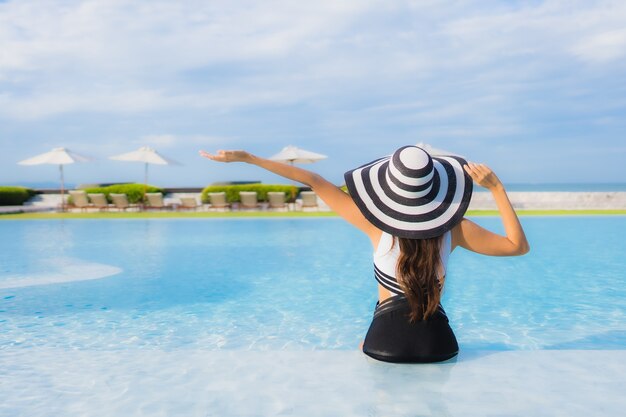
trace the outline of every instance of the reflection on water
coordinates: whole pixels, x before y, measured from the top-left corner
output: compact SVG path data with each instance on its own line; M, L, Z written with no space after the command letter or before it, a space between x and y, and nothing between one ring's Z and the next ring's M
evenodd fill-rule
M99 279L118 274L123 270L114 266L96 263L86 262L82 260L63 257L58 257L50 258L36 259L39 264L37 267L29 266L33 269L45 270L47 272L38 272L27 274L13 274L3 275L0 281L0 289L5 289L25 287L73 282L80 281Z

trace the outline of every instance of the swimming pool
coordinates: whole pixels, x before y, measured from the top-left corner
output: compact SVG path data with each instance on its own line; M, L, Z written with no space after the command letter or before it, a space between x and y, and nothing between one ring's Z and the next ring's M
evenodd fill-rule
M12 415L44 415L44 407L61 407L59 397L39 395L37 408L17 396L37 386L32 369L47 369L57 382L46 382L58 388L59 374L72 373L70 392L79 392L84 375L108 375L111 379L99 392L116 385L114 375L126 374L122 399L134 392L129 381L166 372L170 380L178 375L180 391L188 394L199 384L219 393L211 406L189 398L199 409L191 409L188 415L244 415L326 415L321 408L315 413L303 412L297 393L284 384L289 378L331 396L348 388L360 396L343 415L413 415L423 402L408 396L399 408L393 398L375 402L396 404L396 408L374 408L371 395L383 386L411 386L424 392L434 389L429 382L451 394L456 382L474 380L474 385L490 390L476 381L493 371L492 382L509 375L508 384L519 385L519 376L509 364L537 378L550 368L552 358L572 358L558 374L561 388L574 382L584 385L599 357L612 358L624 364L626 343L626 266L622 238L626 233L625 217L527 217L522 220L532 247L531 254L517 258L487 258L458 249L451 255L443 303L463 351L456 362L438 365L400 367L368 361L356 350L368 327L376 299L376 286L372 272L369 240L339 219L228 219L1 221L0 229L0 378L4 368L6 388L0 384L0 411L10 411ZM594 387L605 385L604 396L625 380L616 365L595 379ZM291 393L291 402L284 399L253 407L253 398L269 386ZM449 398L430 401L423 414L454 415ZM151 415L169 408L150 403L142 390L136 392L147 408L123 411L128 415ZM527 399L511 410L511 401L502 402L501 414L538 413ZM197 370L231 375L212 387ZM498 217L479 217L472 219L493 230L502 231ZM566 411L571 416L599 406L592 399ZM484 415L484 403L481 408L464 407L464 415ZM351 377L373 379L378 382L351 386ZM110 403L103 394L101 411L110 410ZM332 381L325 381L321 368L336 376ZM123 361L142 364L141 373ZM617 393L611 406L624 406ZM523 385L524 392L541 389ZM246 400L234 408L237 398Z

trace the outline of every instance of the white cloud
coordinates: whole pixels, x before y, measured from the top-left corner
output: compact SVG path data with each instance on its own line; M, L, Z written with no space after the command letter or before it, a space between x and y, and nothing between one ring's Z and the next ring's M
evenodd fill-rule
M142 145L150 145L156 147L170 147L176 145L179 140L179 138L174 135L168 134L160 134L156 135L148 135L144 136L140 139L133 141L134 143L138 143Z
M597 63L602 63L620 59L626 56L626 29L615 30L592 35L582 40L572 48L573 53L583 59Z
M596 60L599 53L602 57L620 58L623 51L623 23L626 18L626 3L607 1L592 2L580 1L553 1L543 2L535 6L527 6L519 9L488 13L476 13L468 17L454 19L444 24L444 32L456 47L455 63L461 62L470 65L492 63L517 57L525 58L529 61L535 61L540 58L544 58L544 64L538 69L545 69L556 65L565 66L569 64L567 57ZM600 50L590 51L598 46Z
M111 91L77 91L71 92L56 92L52 91L42 92L35 92L29 95L23 95L7 93L0 94L0 115L4 115L14 119L35 119L63 113L76 112L96 112L129 113L152 110L161 108L166 100L159 91L141 90L117 92Z
M75 87L70 91L36 91L26 95L15 93L0 93L0 115L18 120L32 120L60 114L93 112L98 113L129 114L153 111L184 109L205 109L218 113L226 112L238 107L267 104L286 104L294 102L298 97L306 97L306 90L292 96L287 89L269 85L267 86L251 86L249 90L238 86L221 86L210 90L193 92L179 91L164 92L159 90L139 89L117 89L113 86L91 90L87 89L83 91Z
M232 142L233 138L205 135L185 135L163 134L154 134L152 135L145 135L138 139L132 141L132 143L142 146L147 145L166 148L178 147L186 145L211 146Z
M518 84L541 78L545 72L575 64L576 58L610 65L623 58L626 34L622 28L626 15L626 4L617 2L547 1L522 7L504 6L498 2L451 1L447 2L320 1L316 2L252 1L135 2L120 0L92 0L84 1L18 1L0 5L0 106L0 114L9 118L34 119L75 112L135 113L166 109L204 109L223 113L247 106L314 102L321 98L331 102L365 92L397 97L400 102L406 101L406 86L435 85L444 90L448 81L463 78L475 83L475 90L498 88L511 95L526 87ZM394 105L395 98L380 105Z
M78 2L13 2L3 6L0 16L1 27L0 38L6 50L0 68L32 69L46 65L50 70L69 62L95 69L128 71L152 69L158 72L235 61L279 56L301 46L303 42L322 33L327 36L342 29L351 16L358 16L359 9L366 9L368 2L353 1L343 2L341 6L329 0L308 4L304 2L257 1L235 2L221 1L208 3L201 1L174 2L158 1L143 3L128 1L94 0Z

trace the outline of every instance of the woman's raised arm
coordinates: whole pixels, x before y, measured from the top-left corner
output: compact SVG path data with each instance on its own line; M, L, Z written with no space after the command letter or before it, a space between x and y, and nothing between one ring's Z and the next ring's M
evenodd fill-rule
M347 221L367 234L373 242L376 242L380 236L380 231L367 220L360 211L350 196L334 185L319 175L310 171L282 163L262 158L241 150L229 151L220 150L215 155L204 151L199 151L200 155L211 160L221 162L243 162L255 165L281 176L304 184L310 187L330 208Z
M492 193L501 216L505 230L506 236L502 236L487 230L467 219L463 219L453 230L453 247L457 245L478 253L495 256L511 256L522 255L528 252L530 248L522 227L503 186L498 178L486 165L469 163L463 167L477 184L486 188Z

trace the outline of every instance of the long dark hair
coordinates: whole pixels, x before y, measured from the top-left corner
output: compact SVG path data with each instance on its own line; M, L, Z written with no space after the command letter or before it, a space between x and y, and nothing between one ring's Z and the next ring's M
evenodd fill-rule
M399 241L400 253L398 260L396 273L400 285L404 291L411 309L410 322L425 320L436 312L441 298L441 289L438 275L441 267L441 259L440 255L442 236L432 238L422 239L394 238Z

